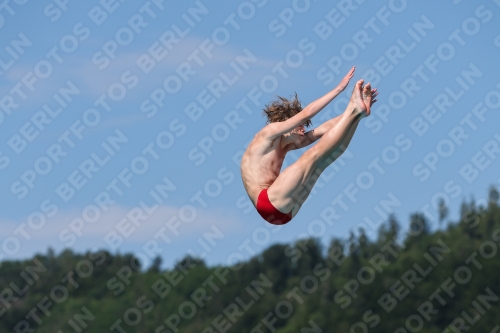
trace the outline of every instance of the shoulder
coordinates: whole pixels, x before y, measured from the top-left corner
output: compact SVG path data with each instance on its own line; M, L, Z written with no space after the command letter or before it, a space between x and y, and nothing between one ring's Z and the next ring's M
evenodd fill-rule
M257 140L263 140L265 139L272 140L273 127L271 122L271 124L268 124L261 129L254 137L254 141Z
M251 142L251 144L255 147L260 147L267 150L269 147L273 147L281 145L282 137L282 135L275 136L271 135L269 129L265 129L268 125L265 127L257 133L255 135Z
M266 139L270 141L274 141L277 138L281 137L281 135L279 132L279 127L281 123L270 123L266 125L256 134L261 138L262 138Z

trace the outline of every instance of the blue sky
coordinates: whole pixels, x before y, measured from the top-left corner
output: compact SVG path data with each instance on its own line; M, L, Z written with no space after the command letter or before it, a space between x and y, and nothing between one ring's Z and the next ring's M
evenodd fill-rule
M441 196L450 203L450 219L457 219L461 200L484 200L491 185L499 186L499 150L500 70L496 61L500 53L500 1L382 1L299 1L273 2L262 0L231 2L188 1L179 3L161 1L129 2L116 0L86 3L63 1L13 2L0 9L0 160L2 209L0 215L0 260L26 258L51 246L58 252L67 247L79 252L101 248L120 253L133 252L148 266L154 255L161 255L167 268L187 252L203 257L210 266L248 258L277 242L289 243L307 236L320 237L326 246L332 237L343 238L363 224L371 236L387 214L392 212L404 227L411 213L425 211L434 228L438 227L436 203ZM277 95L290 96L296 91L304 106L334 88L353 65L357 70L348 88L312 120L315 126L343 112L355 81L362 78L378 89L380 94L371 116L362 120L346 154L327 169L293 222L277 229L266 224L252 207L241 182L238 159L255 133L266 123L261 109ZM288 154L284 167L294 162L303 151Z

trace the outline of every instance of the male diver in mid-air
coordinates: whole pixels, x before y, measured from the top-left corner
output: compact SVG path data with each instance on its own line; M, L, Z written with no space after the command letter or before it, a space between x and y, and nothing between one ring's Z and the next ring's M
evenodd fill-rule
M352 138L360 119L370 115L370 108L376 101L377 89L371 89L370 82L363 86L363 79L356 82L348 105L343 114L327 121L315 129L305 132L304 126L310 126L312 118L345 89L354 74L354 66L342 80L338 86L323 96L302 108L295 93L294 99L290 101L282 97L266 106L264 112L268 119L266 126L255 135L244 154L241 161L241 174L244 186L252 202L261 216L270 223L280 225L287 223L296 215L308 196L314 184L323 171L344 152ZM298 160L280 173L281 167L287 152L291 150L300 149L318 140L318 143L305 152Z

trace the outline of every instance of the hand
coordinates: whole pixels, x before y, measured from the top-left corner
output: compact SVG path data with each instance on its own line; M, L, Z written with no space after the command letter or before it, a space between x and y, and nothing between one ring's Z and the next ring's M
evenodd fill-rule
M355 69L355 66L352 67L352 68L347 74L341 81L339 85L339 88L342 90L340 91L344 91L347 86L348 85L351 78L353 77Z

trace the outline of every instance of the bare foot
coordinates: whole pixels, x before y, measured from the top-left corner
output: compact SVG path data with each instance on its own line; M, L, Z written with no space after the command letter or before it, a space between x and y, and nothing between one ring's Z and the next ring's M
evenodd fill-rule
M363 92L362 96L364 102L366 106L366 116L369 116L371 111L370 110L371 106L378 100L375 98L378 94L377 90L376 88L372 90L371 87L370 83L367 83L363 88Z
M347 110L350 110L357 115L358 114L366 113L368 107L368 111L370 107L366 105L363 99L363 93L362 86L364 81L365 80L361 79L357 81L354 87L349 104Z

